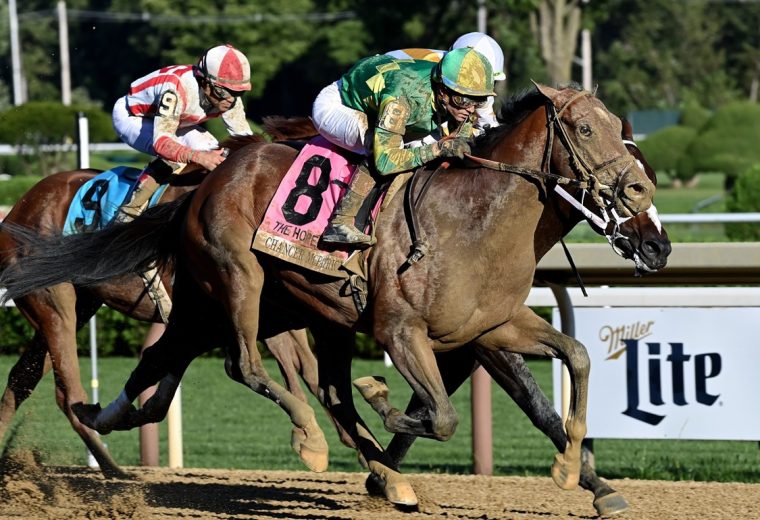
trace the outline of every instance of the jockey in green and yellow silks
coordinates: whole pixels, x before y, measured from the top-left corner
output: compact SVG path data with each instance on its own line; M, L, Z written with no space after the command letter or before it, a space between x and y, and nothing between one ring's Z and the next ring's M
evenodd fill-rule
M408 59L400 60L384 55L370 57L359 61L338 81L323 89L315 101L312 115L317 131L332 143L359 154L373 157L376 170L381 176L408 171L440 157L461 157L470 150L466 138L457 138L430 143L414 148L404 148L405 140L421 139L449 121L451 129L470 119L477 107L483 106L493 94L493 71L488 59L469 47L448 52L440 62ZM368 244L371 238L356 228L355 218L360 206L374 184L366 165L362 165L354 176L348 190L339 204L321 240L330 243Z
M504 70L504 54L499 44L490 36L481 32L471 32L462 35L456 39L448 51L424 48L407 48L387 52L386 55L399 59L410 59L438 62L451 50L470 47L482 54L492 66L495 82L507 79ZM473 122L476 135L489 127L493 128L499 125L494 109L494 97L490 97L487 103L476 110L477 119ZM414 143L413 146L429 142L436 137L431 136L420 143ZM410 142L405 144L410 147Z

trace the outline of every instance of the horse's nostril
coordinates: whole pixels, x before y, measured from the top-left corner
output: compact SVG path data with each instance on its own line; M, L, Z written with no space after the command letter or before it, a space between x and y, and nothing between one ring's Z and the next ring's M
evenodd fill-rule
M642 249L649 255L654 256L659 256L661 252L661 248L659 247L658 243L654 241L648 240L644 241Z

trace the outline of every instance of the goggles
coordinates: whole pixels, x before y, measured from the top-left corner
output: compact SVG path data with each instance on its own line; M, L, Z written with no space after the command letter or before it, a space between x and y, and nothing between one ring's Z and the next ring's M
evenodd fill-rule
M213 82L209 82L210 92L215 98L221 101L222 100L234 101L236 97L237 98L242 96L244 92L242 91L233 91L215 84Z
M471 107L478 109L484 107L488 101L488 96L476 97L470 97L457 93L450 89L447 89L447 94L451 104L457 108L464 109Z

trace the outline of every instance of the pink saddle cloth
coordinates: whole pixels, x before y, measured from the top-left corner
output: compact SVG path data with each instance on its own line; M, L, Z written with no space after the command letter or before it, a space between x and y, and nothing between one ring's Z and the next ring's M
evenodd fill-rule
M315 137L302 150L286 174L277 190L253 239L251 249L262 252L323 274L346 278L347 273L339 268L352 252L340 249L320 249L319 242L335 206L347 187L356 168L356 163L346 157L347 152L332 144L322 137ZM374 208L373 215L378 212L379 204Z

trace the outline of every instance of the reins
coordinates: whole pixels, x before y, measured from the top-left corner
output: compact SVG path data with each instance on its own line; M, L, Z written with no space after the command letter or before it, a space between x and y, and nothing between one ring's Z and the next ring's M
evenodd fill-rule
M468 159L488 169L532 177L542 180L550 180L560 184L586 189L590 187L588 182L575 179L571 179L560 175L545 171L525 168L468 154L464 154Z

